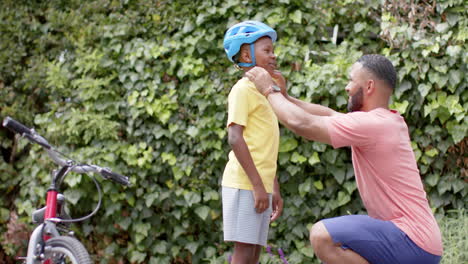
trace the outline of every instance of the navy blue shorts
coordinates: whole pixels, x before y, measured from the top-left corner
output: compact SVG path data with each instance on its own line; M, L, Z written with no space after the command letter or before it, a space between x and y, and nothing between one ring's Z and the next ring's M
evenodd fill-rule
M321 221L325 226L335 243L340 243L343 248L352 250L367 260L370 264L436 264L440 262L441 257L427 252L418 246L402 231L394 224L390 221L384 221L372 218L366 215L348 215L334 218L325 219Z

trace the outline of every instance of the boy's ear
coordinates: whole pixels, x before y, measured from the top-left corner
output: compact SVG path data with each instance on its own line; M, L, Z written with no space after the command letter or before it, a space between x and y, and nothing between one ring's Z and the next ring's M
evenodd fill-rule
M245 45L245 44L241 46L240 53L240 58L239 58L241 62L247 63L251 63L252 61L251 59L249 45Z

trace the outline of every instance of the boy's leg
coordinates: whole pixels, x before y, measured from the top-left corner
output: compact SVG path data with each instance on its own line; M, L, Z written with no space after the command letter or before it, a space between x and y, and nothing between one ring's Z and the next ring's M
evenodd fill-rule
M310 241L312 245L314 251L318 258L328 264L342 263L357 264L368 264L368 262L362 257L360 255L349 249L343 249L340 244L334 243L330 235L325 227L322 222L317 222L312 228L310 234Z
M261 252L261 251L263 247L260 245L255 245L254 252L254 258L253 256L251 264L257 264L259 263L259 259Z
M262 246L266 246L270 219L272 211L271 202L271 193L269 196L270 206L266 211L261 214L256 213L254 206L254 199L252 191L223 187L222 191L223 209L223 218L224 240L235 242L235 248L232 263L237 263L248 264L252 263L257 264L261 251ZM241 262L246 254L248 257L248 261Z
M252 261L253 257L255 254L256 247L257 245L238 242L235 242L234 251L234 253L232 259L231 264L248 264L253 263Z

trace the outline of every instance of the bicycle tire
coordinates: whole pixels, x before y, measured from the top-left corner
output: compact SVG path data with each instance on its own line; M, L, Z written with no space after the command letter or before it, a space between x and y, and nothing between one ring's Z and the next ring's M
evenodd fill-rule
M85 247L76 239L72 237L62 236L58 236L60 237L55 237L48 240L46 242L44 251L45 259L50 261L49 264L92 264L91 259Z

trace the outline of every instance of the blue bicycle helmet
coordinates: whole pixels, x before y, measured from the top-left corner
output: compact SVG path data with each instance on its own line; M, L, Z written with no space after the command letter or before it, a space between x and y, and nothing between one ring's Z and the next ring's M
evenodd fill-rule
M262 37L267 36L272 39L273 43L276 41L277 37L276 31L262 22L254 21L245 21L234 25L225 32L223 45L229 60L235 63L240 66L245 67L251 67L256 65L256 62L254 52L254 42L258 39ZM234 61L234 57L240 50L241 44L250 44L250 50L252 59L252 63L239 63Z

